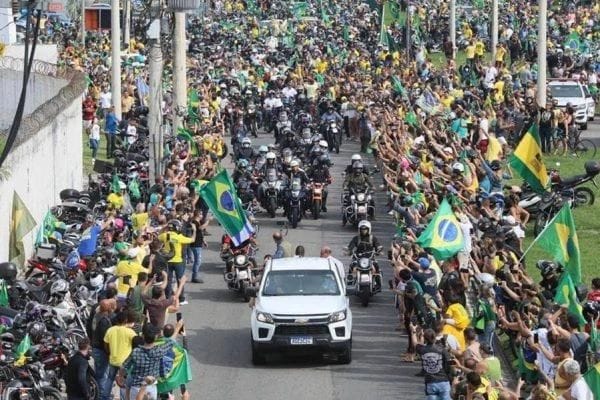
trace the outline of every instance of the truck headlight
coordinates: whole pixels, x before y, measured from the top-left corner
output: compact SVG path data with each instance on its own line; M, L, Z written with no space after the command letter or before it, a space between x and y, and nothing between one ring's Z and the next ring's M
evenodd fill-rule
M585 104L582 104L575 106L575 109L578 110L583 110L587 109L587 105Z
M261 312L257 312L256 317L257 321L265 323L272 324L274 323L272 316L270 314Z
M330 314L329 318L329 322L331 323L343 321L346 319L346 311L345 309L331 314Z

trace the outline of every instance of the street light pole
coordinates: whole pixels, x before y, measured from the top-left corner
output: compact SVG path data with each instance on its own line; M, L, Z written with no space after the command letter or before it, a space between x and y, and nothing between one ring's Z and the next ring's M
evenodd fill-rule
M85 38L86 34L85 21L85 16L86 0L81 0L81 34L82 44L85 49Z
M162 126L162 99L161 92L162 84L163 58L160 40L160 20L156 19L148 33L150 40L150 46L148 55L149 77L149 100L148 104L149 110L148 119L148 123L150 143L149 166L150 164L150 183L153 184L157 176L161 176L162 142L161 138ZM155 36L149 32L154 28Z
M112 100L117 117L121 119L121 69L120 26L120 21L119 16L120 12L119 7L119 0L111 0L111 45L112 49L111 60L111 82Z
M450 39L452 46L452 58L454 61L456 54L456 47L457 49L456 42L456 0L450 0L450 16L449 20L450 28Z
M174 12L175 25L174 34L174 45L173 88L174 99L173 116L173 130L177 133L177 129L183 126L183 119L181 116L181 112L187 109L187 90L186 67L186 35L185 30L186 16L185 12Z
M492 63L494 63L496 55L496 50L498 43L499 32L498 13L498 0L492 0L492 28L491 43Z
M124 16L123 18L124 22L123 39L124 46L129 53L130 49L130 34L131 12L131 4L130 0L123 0L123 12Z
M538 70L537 89L537 103L539 107L546 107L546 79L547 60L546 56L547 46L547 0L539 0L538 26L537 57Z

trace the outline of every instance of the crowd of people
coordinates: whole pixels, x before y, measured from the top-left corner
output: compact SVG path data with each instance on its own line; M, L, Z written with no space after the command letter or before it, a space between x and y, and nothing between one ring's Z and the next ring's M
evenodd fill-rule
M88 398L80 368L89 353L94 358L101 399L109 399L116 381L126 400L171 396L174 388L158 393L156 380L177 336L185 333L183 321L169 322L185 304L186 267L192 270L191 283L202 283L201 262L210 215L198 189L217 172L228 147L226 136L231 134L230 152L238 149L234 138L253 134L247 122L250 105L258 106L260 126L266 127L282 106L319 120L326 112L335 112L343 123L346 141L358 141L365 158L372 153L374 167L381 172L374 186L389 193L388 211L398 222L388 255L395 274L389 285L395 293L400 331L407 333L408 345L403 361L421 361L427 399L519 399L526 387L533 399L579 399L581 376L592 364L596 347L590 331L598 316L595 309L600 283L595 281L584 323L552 301L562 266L549 261L539 264L545 280L540 284L530 277L521 258L529 213L519 206L519 188L504 189L512 173L506 161L521 135L553 103L538 105L535 101L536 63L534 47L537 3L507 0L501 9L500 41L493 60L489 60L489 32L484 9L459 17L459 48L467 58L462 66L450 59L439 63L438 48L449 56L447 26L438 22L447 19L447 2L401 2L398 7L409 16L388 26L389 39L383 45L380 30L382 4L355 2L308 2L302 9L283 2L219 1L211 3L211 20L190 16L187 24L189 105L184 129L190 135L167 143L163 174L136 195L129 184L119 180L111 189L102 218L92 224L105 232L98 242L115 249L119 260L115 270L116 282L104 288L90 327L90 339L82 340L65 377L69 399ZM58 28L61 64L87 73L89 85L82 104L84 127L95 163L103 140L107 159L121 157L117 151L148 147L146 122L148 87L145 36L142 31L130 43L122 76L123 98L112 99L110 88L110 43L108 35L88 33L85 47L74 45L75 33ZM594 53L556 49L575 33L586 44L599 43L599 4L557 2L549 16L550 69L553 75L577 78L596 94L600 65ZM441 260L415 243L445 198L450 202L466 241L457 255ZM507 386L497 353L497 336L509 337L510 347L520 365L517 387ZM292 256L291 245L276 232L274 257ZM166 89L163 110L166 121L172 120L173 95ZM407 17L414 32L412 47L404 48ZM552 128L563 122L567 136L570 124L556 112ZM165 81L170 81L170 58L166 56ZM114 101L121 101L122 116L115 115ZM123 226L124 215L130 216L131 230ZM194 397L181 385L182 398ZM320 256L331 257L331 249L323 248ZM304 256L304 247L297 246L295 256ZM467 293L476 293L474 304Z

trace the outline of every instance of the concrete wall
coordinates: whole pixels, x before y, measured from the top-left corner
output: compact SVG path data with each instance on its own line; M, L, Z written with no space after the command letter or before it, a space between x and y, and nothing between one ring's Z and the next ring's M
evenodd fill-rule
M0 100L0 130L4 130L10 127L17 108L17 104L23 82L23 72L7 69L2 69L0 73L0 95L2 100ZM39 74L31 73L27 89L28 93L26 98L24 116L29 115L41 105L57 95L61 88L67 85L67 80Z
M59 192L63 189L70 187L82 190L82 150L81 129L82 125L81 110L81 100L78 96L67 107L63 108L53 121L24 142L14 148L9 155L4 165L10 171L11 175L8 180L0 183L0 261L8 260L9 236L9 225L13 193L15 189L26 205L39 226L48 208L59 202ZM24 246L28 257L32 249L37 227L25 239Z
M34 57L35 60L46 62L52 64L57 64L58 60L58 50L56 44L42 44L38 43L36 46L36 49ZM23 59L24 53L24 44L11 44L6 47L4 55L5 56L11 57L19 59Z

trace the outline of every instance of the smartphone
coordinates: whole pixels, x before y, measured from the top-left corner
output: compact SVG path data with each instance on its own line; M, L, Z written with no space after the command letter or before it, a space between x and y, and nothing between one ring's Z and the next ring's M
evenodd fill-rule
M533 337L533 341L536 345L537 344L539 343L539 337L538 333L535 333Z
M182 318L182 314L181 312L177 312L176 315L176 321L179 322Z

